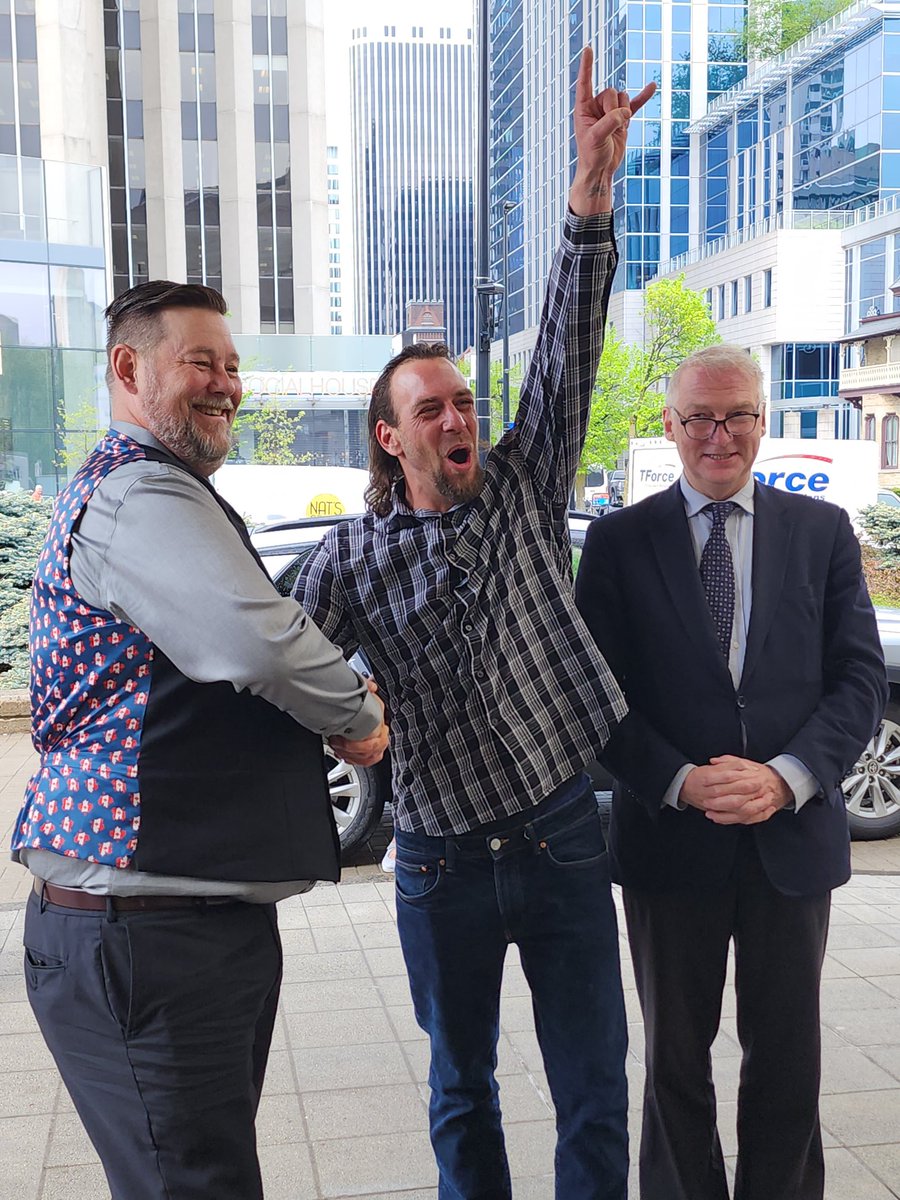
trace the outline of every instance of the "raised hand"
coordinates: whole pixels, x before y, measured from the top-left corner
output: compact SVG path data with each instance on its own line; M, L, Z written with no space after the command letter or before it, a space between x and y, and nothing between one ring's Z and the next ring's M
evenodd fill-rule
M612 178L625 153L628 125L632 115L641 109L656 91L656 84L650 81L632 101L626 92L609 87L595 94L592 85L593 51L587 46L583 51L575 88L573 124L577 150L577 165L569 199L571 210L581 215L610 210Z

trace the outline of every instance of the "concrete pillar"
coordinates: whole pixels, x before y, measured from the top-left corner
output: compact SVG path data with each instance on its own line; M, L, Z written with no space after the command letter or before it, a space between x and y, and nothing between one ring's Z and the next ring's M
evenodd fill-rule
M325 58L322 0L293 0L288 6L288 40L292 222L295 320L295 332L301 334L327 335L330 331L328 288L328 239L324 64Z
M143 105L149 277L184 281L186 277L186 259L181 124L181 96L177 0L144 0L141 6L141 59L143 79Z
M42 158L55 162L70 162L104 167L108 165L103 11L101 4L86 4L81 0L35 0Z
M251 8L249 0L220 0L216 5L216 78L218 141L219 206L221 234L222 290L228 304L232 331L242 334L258 334L260 329L253 95Z

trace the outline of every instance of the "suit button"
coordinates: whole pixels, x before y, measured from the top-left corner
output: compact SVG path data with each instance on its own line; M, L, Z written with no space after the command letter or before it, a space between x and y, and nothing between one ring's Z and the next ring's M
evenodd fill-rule
M745 699L741 693L736 696L736 704L739 709L744 709L746 705Z

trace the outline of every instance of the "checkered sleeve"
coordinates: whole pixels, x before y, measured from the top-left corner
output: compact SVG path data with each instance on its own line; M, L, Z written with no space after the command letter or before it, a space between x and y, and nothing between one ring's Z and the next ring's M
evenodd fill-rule
M345 602L341 583L334 570L334 563L340 561L339 536L342 531L338 526L328 532L303 563L291 594L331 642L340 647L346 657L350 657L359 647L359 640L355 633L350 613Z
M513 436L536 484L555 503L566 504L580 462L594 383L602 350L605 321L617 254L609 215L579 217L569 211L548 284L538 338L523 388Z

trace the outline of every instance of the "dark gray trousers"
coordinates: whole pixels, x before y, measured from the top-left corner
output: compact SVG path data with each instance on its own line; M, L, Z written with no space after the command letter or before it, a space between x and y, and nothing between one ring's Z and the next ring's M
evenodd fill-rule
M42 903L34 893L28 901L25 926L25 972L29 999L42 1032L86 1130L101 1159L114 1200L257 1200L262 1197L254 1124L273 1029L281 975L281 950L274 905L231 904L124 913L84 912Z
M719 1028L729 942L734 939L738 1035L742 1050L737 1120L738 1153L734 1200L821 1200L824 1188L824 1166L818 1107L820 1076L819 986L828 928L831 895L792 898L777 891L765 876L750 831L743 836L734 875L726 888L657 892L622 889L638 995L644 1016L646 1075L639 1166L641 1200L727 1200L729 1194L717 1125L710 1050Z

